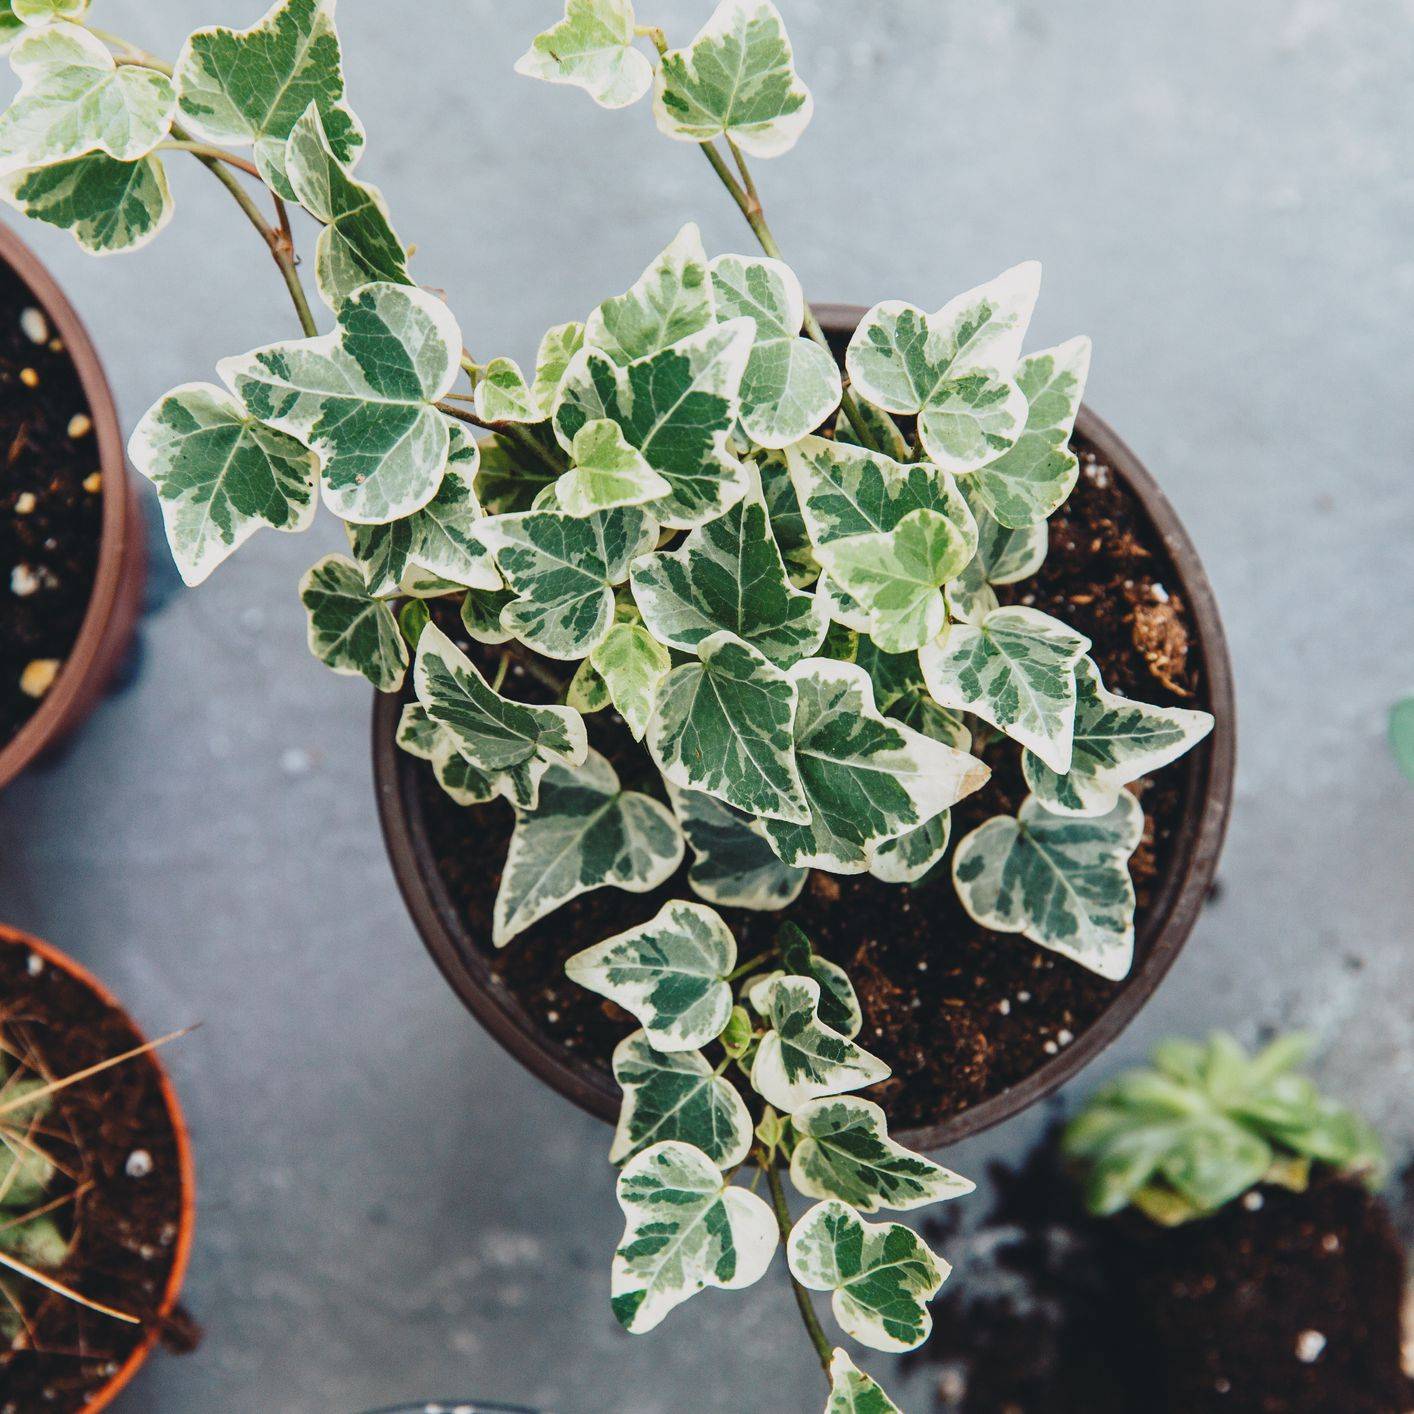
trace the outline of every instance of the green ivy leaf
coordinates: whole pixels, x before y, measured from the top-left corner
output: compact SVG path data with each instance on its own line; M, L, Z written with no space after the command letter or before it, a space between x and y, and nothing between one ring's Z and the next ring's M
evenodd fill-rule
M1087 381L1091 357L1090 339L1080 337L1024 360L1017 371L1017 382L1029 402L1025 428L1013 447L979 470L973 480L980 501L1002 525L1020 529L1046 520L1068 497L1078 477L1078 460L1068 447Z
M870 874L882 882L893 884L913 884L924 878L942 859L947 850L951 833L951 812L943 812L900 836L876 847L871 856L869 867Z
M786 1248L791 1273L807 1289L832 1292L832 1311L845 1333L872 1349L892 1352L911 1350L922 1344L931 1332L932 1320L927 1307L950 1273L950 1266L937 1257L915 1233L900 1223L869 1224L842 1202L831 1199L815 1205L794 1226Z
M502 626L538 652L553 658L575 660L585 657L603 641L614 621L614 586L627 580L630 562L657 542L658 526L642 508L626 507L581 518L558 511L535 511L483 521L482 533L493 547L499 569L518 597L502 611Z
M920 660L930 694L941 706L973 712L1031 750L1052 769L1063 774L1070 769L1076 708L1076 664L1090 648L1089 640L1052 617L1032 608L1012 606L993 610L978 624L954 623L944 639L921 650Z
M502 627L501 616L504 608L517 598L511 590L487 591L471 590L464 596L460 615L462 623L470 637L477 642L488 645L504 644L510 641L513 635Z
M512 423L540 423L549 415L540 405L518 364L512 359L499 357L491 360L475 388L474 407L477 416L487 422Z
M1209 713L1142 704L1105 690L1093 659L1082 658L1076 667L1077 705L1070 772L1060 775L1029 751L1022 755L1026 784L1048 811L1063 815L1100 816L1113 809L1124 786L1165 766L1192 748L1211 731L1215 721Z
M603 682L608 698L627 724L635 740L642 740L648 728L659 686L671 669L671 659L667 650L638 622L616 622L588 659Z
M695 858L687 879L695 893L712 905L766 911L781 910L796 900L805 884L806 872L783 864L774 852L759 821L704 793L681 789L668 782L669 797Z
M84 250L97 255L135 251L155 237L171 219L173 203L162 162L153 155L134 162L120 162L99 151L66 162L17 171L0 178L0 195L25 216L69 231Z
M654 1048L672 1053L700 1048L720 1035L732 1012L732 990L726 979L736 965L737 948L731 930L710 907L686 901L669 901L652 920L574 955L566 964L566 975L583 987L610 998L640 1020Z
M594 889L612 886L633 894L651 891L671 877L683 859L684 844L675 817L661 803L643 794L623 790L612 766L591 748L583 762L572 768L551 763L541 780L538 800L534 809L519 808L495 906L493 941L498 948L568 901Z
M818 579L820 572L784 455L780 453L771 453L762 458L757 465L763 498L767 508L773 537L784 560L791 583L798 588L808 587Z
M820 984L819 1016L823 1023L850 1039L856 1038L863 1026L862 1010L852 984L845 970L833 962L815 953L809 939L797 925L787 922L782 925L776 937L776 946L785 974L810 978ZM763 991L762 997L763 1007L767 1005L767 994Z
M279 343L222 362L217 369L255 418L296 438L319 456L323 469L325 503L342 519L356 523L379 523L420 511L437 493L451 454L448 421L432 404L452 388L459 366L460 332L447 306L428 293L394 284L371 284L358 291L338 311L338 329L323 337Z
M560 388L571 361L584 343L584 326L576 321L553 327L542 337L537 354L535 379L531 390L535 400L543 408L553 408L558 398Z
M430 763L443 790L460 805L481 804L493 799L497 793L494 781L471 765L460 753L455 735L432 720L420 702L409 702L403 708L396 739L401 749ZM404 615L417 601L404 608ZM409 637L404 623L404 638Z
M575 767L585 761L588 750L583 720L577 712L565 707L535 707L508 700L492 690L474 665L434 623L427 625L419 641L414 670L414 691L433 722L451 731L459 751L472 766L495 781L497 791L523 810L536 808L541 778L552 763Z
M751 815L805 822L809 814L793 749L797 694L791 679L755 648L724 631L702 641L698 648L700 660L674 669L662 683L646 738L650 752L666 779L679 787L706 792Z
M148 411L129 440L129 453L134 467L156 487L174 559L187 585L201 584L216 567L263 525L290 532L307 530L314 518L319 467L315 455L295 440L258 422L227 390L199 382L174 389Z
M851 381L862 396L892 414L918 416L921 441L930 459L941 468L958 474L977 470L1014 446L1027 422L1027 399L1012 378L1039 289L1040 265L1029 261L960 296L932 315L897 300L880 304L866 314L848 348L847 365Z
M871 1086L892 1073L886 1064L819 1019L821 986L813 977L783 976L774 979L762 994L753 989L752 1005L763 1004L771 1027L761 1041L751 1068L751 1084L767 1103L786 1113L792 1113L811 1100Z
M384 199L378 188L355 180L341 163L327 133L318 106L312 103L292 129L285 151L286 175L295 199L323 225L316 247L315 274L320 295L336 314L353 294L372 281L412 286L405 251L391 225ZM457 346L459 367L460 340Z
M620 1164L648 1147L664 1141L678 1141L698 1149L722 1170L732 1169L744 1160L751 1146L752 1122L742 1096L728 1080L716 1074L699 1050L664 1052L654 1049L645 1032L639 1030L619 1043L613 1055L613 1075L625 1094L609 1161Z
M818 1099L793 1112L790 1120L800 1139L792 1155L791 1178L798 1191L809 1198L840 1200L864 1214L884 1209L907 1210L969 1194L976 1185L890 1139L884 1112L878 1105L854 1095Z
M389 604L370 595L359 567L344 556L326 555L303 576L299 593L309 617L308 640L311 652L336 673L363 676L378 690L391 693L401 685L409 660L408 650Z
M508 514L533 509L561 474L553 465L541 462L526 450L496 433L479 441L481 461L476 483L477 496L485 511L491 515ZM551 441L555 453L560 449Z
M617 1184L618 1200L627 1217L626 1230L615 1255L611 1278L612 1304L617 1319L630 1333L642 1334L656 1327L671 1310L709 1285L734 1291L754 1284L766 1272L778 1242L777 1222L767 1203L743 1188L728 1187L711 1158L689 1145L668 1140L643 1151L624 1167Z
M795 145L813 115L813 96L796 74L792 48L779 11L769 0L723 0L690 46L663 55L655 89L654 114L661 132L676 140L704 143L726 136L752 156L772 159Z
M868 674L856 665L813 658L795 666L789 673L799 701L795 719L795 756L811 816L803 825L768 818L763 826L782 860L800 868L823 868L840 873L861 873L868 869L873 848L932 819L986 782L989 769L977 759L878 714Z
M20 90L0 119L0 175L66 162L96 150L125 163L146 157L167 135L176 106L171 80L151 69L117 64L103 42L74 24L59 23L21 35L11 51L11 65L21 82Z
M626 439L671 486L672 493L649 507L667 528L688 529L716 517L742 497L749 483L747 471L731 452L728 439L739 412L739 387L752 344L753 326L747 320L734 320L690 336L621 368L607 355L588 346L575 357L565 377L554 419L555 433L567 451L584 423L604 418L617 422Z
M691 652L713 635L728 631L783 667L815 652L823 641L828 622L816 597L793 589L772 535L765 505L753 496L742 500L720 517L693 531L676 551L646 555L632 565L631 580L634 598L654 636L668 646Z
M575 435L571 451L572 469L562 474L556 484L556 499L561 507L572 514L583 516L598 511L651 502L670 494L672 489L668 482L650 467L640 452L625 440L617 424L611 420L599 419L585 424Z
M873 1379L856 1368L844 1349L835 1348L830 1366L831 1392L824 1414L901 1414L900 1410Z
M647 57L635 48L635 16L631 0L567 0L564 19L536 37L528 51L516 62L516 73L556 84L569 84L582 88L600 105L611 110L628 106L642 98L652 85L653 69Z
M779 260L726 255L713 261L710 268L717 318L751 317L756 323L756 338L741 385L741 421L748 436L762 447L782 449L819 427L839 406L843 386L838 366L827 351L801 336L806 304L798 277Z
M340 45L334 22L334 0L279 0L257 24L243 31L218 26L197 31L188 38L177 61L175 79L182 118L195 135L216 145L254 148L256 162L265 181L287 200L297 199L285 171L286 144L297 122L313 104L319 113L333 155L345 169L354 167L365 143L362 126L344 101L345 85Z
M81 23L89 7L89 0L7 0L3 8L8 10L15 20L26 26L39 27L63 21Z
M1118 981L1128 975L1133 960L1135 895L1127 864L1143 833L1143 812L1133 796L1122 792L1113 811L1092 820L1052 815L1034 795L1027 798L1016 817L998 816L984 823L959 842L953 858L953 876L960 899L969 914L983 926L1003 933L1020 933L1041 946L1056 951L1105 978Z

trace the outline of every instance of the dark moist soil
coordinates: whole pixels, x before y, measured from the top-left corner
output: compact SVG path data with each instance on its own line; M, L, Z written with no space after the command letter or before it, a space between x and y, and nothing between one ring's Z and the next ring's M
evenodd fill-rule
M890 1065L893 1076L865 1093L885 1106L896 1128L922 1126L949 1117L1021 1081L1080 1036L1102 1013L1120 988L1016 935L998 935L975 924L960 906L945 866L914 887L814 872L789 914L822 953L845 965L859 993L866 1020L860 1041ZM1143 700L1173 705L1207 705L1175 578L1139 505L1081 439L1075 439L1083 470L1073 495L1050 522L1050 554L1037 576L1002 593L1059 617L1087 635L1107 686ZM684 868L659 890L642 896L608 888L575 899L498 951L490 945L492 910L515 817L508 803L461 808L442 792L429 765L409 758L401 766L417 772L424 823L451 901L497 977L553 1041L607 1070L614 1045L636 1025L626 1012L567 981L562 964L575 951L650 919L670 898L691 896ZM1186 773L1180 764L1138 786L1147 816L1145 838L1132 860L1140 932L1157 884L1163 879L1185 802ZM981 752L995 772L987 786L952 811L955 841L992 815L1016 811L1025 796L1018 749L1002 738ZM626 786L661 795L661 784L645 752L608 713L587 717L591 744L613 762ZM722 909L745 959L768 947L784 914ZM439 624L464 648L490 666L495 652L470 643L453 608L439 606ZM551 699L517 667L507 690L530 701Z
M1388 1208L1359 1184L1320 1172L1305 1195L1267 1186L1210 1218L1173 1229L1161 1229L1132 1213L1101 1221L1083 1213L1051 1144L1044 1146L1020 1172L994 1171L998 1201L984 1228L963 1241L937 1218L924 1226L926 1234L955 1260L958 1271L933 1308L934 1336L909 1362L933 1373L936 1407L951 1414L1381 1414L1414 1411L1414 1386L1401 1370L1401 1320L1406 1265Z
M183 1201L178 1149L155 1066L142 1056L56 1094L43 1124L42 1143L70 1178L57 1180L53 1196L79 1191L76 1199L53 1214L72 1236L70 1256L56 1278L87 1297L141 1318L136 1327L90 1311L19 1278L4 1277L4 1287L21 1305L30 1331L17 1337L17 1348L0 1349L0 1414L66 1413L81 1409L121 1366L156 1320L175 1257ZM33 972L27 948L0 943L0 1033L7 1047L27 1058L27 1069L58 1079L135 1048L143 1041L126 1018L63 970L46 963ZM180 1313L167 1321L161 1334L171 1345L189 1348L196 1334ZM131 1156L147 1154L151 1170L139 1174L144 1162Z
M102 516L102 500L96 439L79 377L51 322L14 271L0 264L0 748L10 741L37 709L52 682L47 665L64 663L79 633L97 572Z

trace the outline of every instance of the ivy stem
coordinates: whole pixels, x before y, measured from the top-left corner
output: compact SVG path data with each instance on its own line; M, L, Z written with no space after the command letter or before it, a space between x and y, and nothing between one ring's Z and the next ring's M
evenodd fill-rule
M445 415L465 423L493 433L514 444L537 462L545 470L557 477L563 469L554 463L544 449L522 425L513 423L499 423L485 420L473 412L448 401L439 401L433 405Z
M777 950L773 947L765 951L748 961L741 964L730 973L725 980L730 983L756 970L769 961L775 956Z
M803 1323L815 1349L822 1368L828 1380L832 1356L832 1347L820 1323L809 1294L791 1272L790 1279L793 1292ZM782 1241L788 1242L792 1228L792 1221L783 1185L775 1161L774 1153L758 1145L756 1152L758 1165L765 1172Z
M491 687L493 692L499 694L504 684L510 666L511 656L508 652L503 652L500 659Z
M159 144L157 151L175 151L186 152L213 161L222 162L260 180L259 169L251 162L221 148L195 141L172 139Z

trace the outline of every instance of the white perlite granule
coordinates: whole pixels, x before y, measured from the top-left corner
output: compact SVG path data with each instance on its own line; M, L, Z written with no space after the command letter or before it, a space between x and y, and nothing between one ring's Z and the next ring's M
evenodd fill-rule
M28 564L21 563L14 566L11 571L10 582L11 592L18 597L27 597L35 593L40 586L40 578Z
M38 308L30 307L24 310L20 317L20 325L24 334L36 345L42 345L48 342L49 330L47 322L42 312Z
M125 1170L128 1176L134 1178L142 1178L148 1176L152 1171L154 1166L152 1157L149 1152L143 1149L133 1151L128 1157L125 1166Z
M1320 1357L1327 1345L1327 1339L1324 1334L1313 1329L1308 1329L1298 1335L1295 1347L1296 1357L1303 1363L1312 1364Z

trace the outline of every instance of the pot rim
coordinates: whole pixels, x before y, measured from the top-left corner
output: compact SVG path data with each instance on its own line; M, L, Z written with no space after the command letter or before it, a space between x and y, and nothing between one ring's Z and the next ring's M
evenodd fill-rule
M153 1350L165 1321L177 1304L185 1279L194 1237L196 1202L195 1171L190 1133L173 1083L156 1050L145 1055L153 1065L176 1142L182 1198L177 1237L174 1245L172 1265L156 1319L148 1324L141 1339L119 1369L84 1407L85 1414L100 1414L126 1388ZM136 1036L146 1041L146 1035L115 995L92 973L52 945L21 930L0 923L0 944L14 944L35 953L54 966L70 975L123 1017Z
M1108 1006L1075 1041L1017 1083L941 1121L900 1131L896 1138L913 1148L939 1149L985 1131L1023 1111L1063 1085L1113 1043L1151 997L1187 941L1212 884L1230 816L1236 757L1236 706L1230 657L1213 590L1189 535L1155 479L1107 423L1083 405L1076 426L1139 501L1153 525L1187 603L1215 727L1209 737L1170 770L1185 770L1190 781L1187 802L1174 837L1172 864L1139 930L1135 965ZM372 718L374 784L379 816L395 878L420 937L453 991L493 1037L543 1082L585 1110L610 1123L617 1121L621 1097L610 1075L546 1039L473 947L458 947L462 926L438 873L415 797L413 760L397 749L395 738L403 701L402 693L375 693ZM813 308L828 332L846 335L866 312L860 306L820 303Z
M58 333L77 372L93 421L103 482L102 526L97 568L81 627L54 683L35 712L0 751L0 790L18 776L82 711L91 676L107 670L100 660L109 623L118 613L125 574L135 554L141 554L141 521L133 512L136 504L126 467L120 424L111 387L87 329L58 283L32 249L6 224L0 221L0 259L19 276Z

